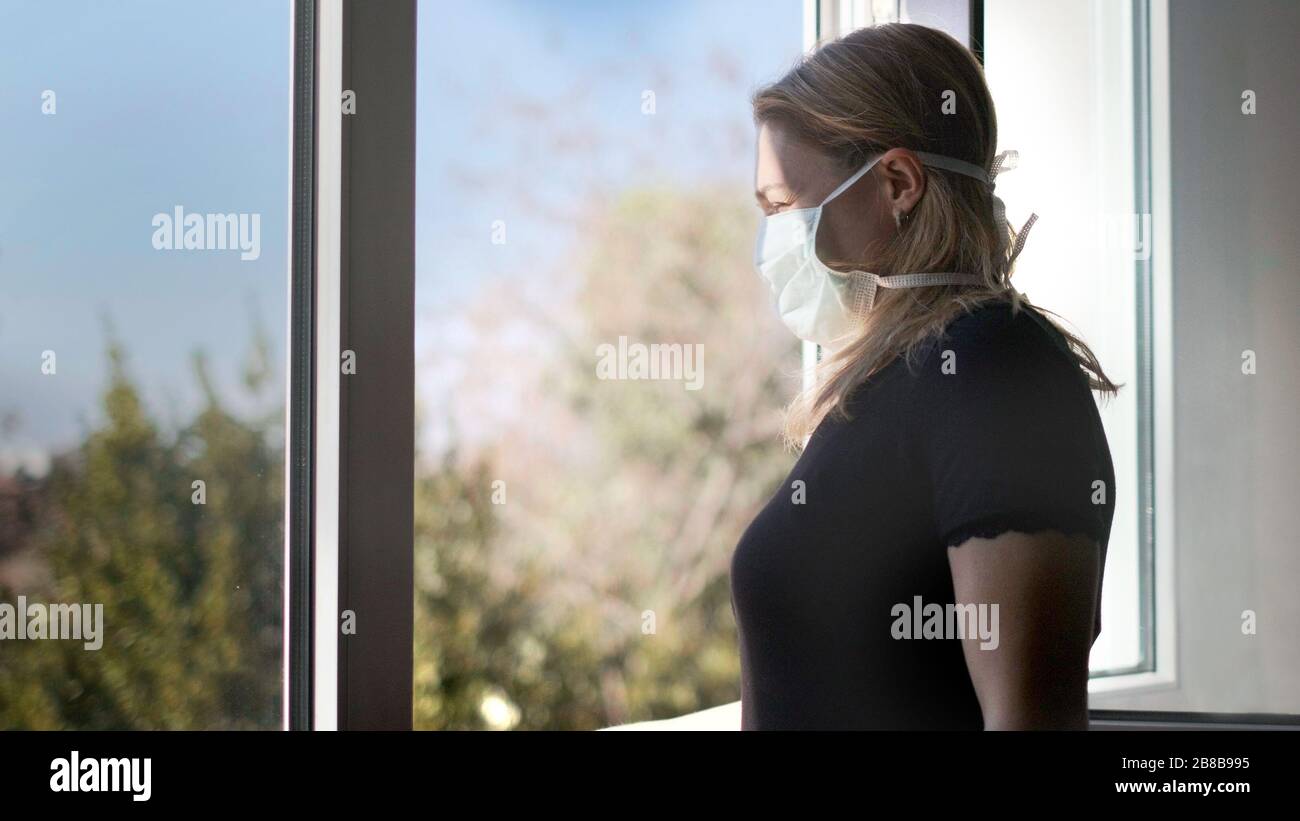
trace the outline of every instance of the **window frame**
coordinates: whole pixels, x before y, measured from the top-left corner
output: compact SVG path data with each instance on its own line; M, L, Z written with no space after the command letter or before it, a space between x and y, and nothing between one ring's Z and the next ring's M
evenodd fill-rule
M416 0L390 0L382 4L358 0L342 0L342 87L355 93L358 113L342 115L340 338L343 351L356 351L356 372L340 378L340 495L339 606L356 613L356 634L339 636L339 729L411 730L413 718L415 348Z
M285 730L302 730L311 728L312 678L312 582L313 520L314 340L314 255L315 153L314 149L316 34L315 0L293 0L291 29L293 37L292 60L290 278L289 400L286 409L286 508L283 640L284 651L282 725Z
M413 658L414 370L415 0L395 0L382 4L337 0L295 0L291 352L290 446L286 453L289 489L286 590L285 725L286 729L411 729L412 723ZM357 114L342 112L343 89L355 92ZM346 610L354 613L354 633L342 634L341 617ZM354 351L355 371L342 373L341 354Z
M1152 250L1147 259L1134 259L1133 271L1136 290L1137 330L1138 474L1137 505L1139 513L1138 578L1141 642L1141 659L1131 667L1093 672L1090 677L1089 693L1128 693L1177 688L1177 627L1175 612L1158 605L1174 601L1175 580L1172 436L1175 410L1172 398L1172 290L1169 272L1170 227L1168 127L1168 14L1164 0L1132 0L1133 16L1135 213L1152 215Z

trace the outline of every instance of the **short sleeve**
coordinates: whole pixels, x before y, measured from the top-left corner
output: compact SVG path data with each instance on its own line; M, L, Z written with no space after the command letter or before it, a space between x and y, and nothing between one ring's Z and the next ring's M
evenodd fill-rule
M936 537L946 546L959 545L973 537L991 538L1007 531L1034 532L1048 530L1091 535L1105 548L1113 513L1114 483L1113 468L1101 421L1085 377L1054 328L1024 309L1013 315L1009 308L984 308L953 323L920 363L923 424L915 428L923 438L922 452L929 480Z

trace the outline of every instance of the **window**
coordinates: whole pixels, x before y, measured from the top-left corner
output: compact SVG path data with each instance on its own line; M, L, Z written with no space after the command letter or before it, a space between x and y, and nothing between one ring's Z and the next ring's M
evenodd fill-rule
M0 655L0 728L139 729L280 727L282 719L284 484L289 153L289 5L245 0L220 4L106 3L63 0L0 7L1 155L7 159L0 219L0 502L0 603L13 607L28 639L7 641Z
M748 96L760 81L774 79L802 51L803 2L696 2L652 4L491 2L459 7L454 15L421 6L418 56L417 399L415 726L423 728L587 728L676 715L737 700L739 681L727 572L731 550L746 524L789 468L779 438L780 411L798 386L798 347L772 314L765 284L753 273L753 131ZM666 370L637 371L648 354ZM479 48L493 42L495 59L483 62Z

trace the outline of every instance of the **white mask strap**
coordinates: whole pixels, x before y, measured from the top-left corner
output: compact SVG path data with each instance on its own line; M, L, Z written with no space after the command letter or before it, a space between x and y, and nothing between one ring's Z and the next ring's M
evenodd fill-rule
M992 174L981 167L967 162L946 156L917 151L917 155L925 165L942 169L965 175L986 183L991 189L996 171ZM999 166L995 160L995 169Z
M859 180L863 176L880 160L883 155L877 155L856 172L839 186L821 203L822 207L828 204Z
M988 171L977 165L947 156L917 151L917 155L924 165L947 170L962 174L984 182L992 189L994 178L1002 171L1010 170L1015 167L1018 161L1018 151L1004 151L995 158L992 171ZM882 158L883 154L873 158L839 186L821 203L823 207L837 197L859 180Z
M948 284L977 285L984 282L979 275L972 274L941 272L929 272L882 276L868 272L856 271L849 275L855 279L852 300L852 309L858 316L870 311L874 305L875 296L878 288L900 288L923 287Z
M977 165L950 157L918 151L917 155L924 165L956 171L984 182L989 182L989 173ZM842 182L838 188L822 201L823 208L846 191L865 174L873 168L883 155L876 155L849 178Z
M985 182L993 192L997 176L1001 173L1015 169L1018 165L1018 150L1008 150L999 153L994 159L991 170L986 172L980 167L954 158L917 152L926 164L963 174ZM1008 267L1015 261L1022 249L1032 227L1038 218L1036 213L1032 213L1018 233L1008 261ZM1004 201L994 193L992 197L995 217L999 238L1005 236L1007 223Z

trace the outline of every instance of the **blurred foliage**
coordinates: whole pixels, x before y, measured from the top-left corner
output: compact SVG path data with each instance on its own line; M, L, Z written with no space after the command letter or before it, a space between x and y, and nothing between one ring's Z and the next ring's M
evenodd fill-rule
M191 425L166 438L150 419L124 367L122 354L115 344L110 349L110 380L103 401L104 421L75 452L56 459L45 486L31 549L48 564L47 589L0 589L0 601L16 604L18 594L33 602L103 603L103 647L88 652L80 641L5 641L0 656L0 727L34 729L167 729L270 728L279 727L281 644L282 451L267 445L266 431L276 425L275 413L251 423L237 419L218 403L202 357L195 358L195 371L206 405ZM194 480L206 483L206 505L192 502ZM251 391L270 389L269 381L253 375L246 380Z
M450 449L419 479L416 496L416 726L427 728L588 728L673 716L738 699L739 664L728 577L730 555L743 529L790 467L779 438L781 411L793 392L799 347L772 317L769 293L749 265L754 219L730 191L704 190L691 194L666 189L633 191L594 208L581 233L591 244L573 260L575 311L541 324L543 342L533 345L535 367L471 369L446 398L450 429L470 428L483 407L470 402L475 386L508 378L532 380L514 391L515 407L482 446ZM702 345L705 384L694 392L681 381L598 380L596 348L624 336L631 342ZM538 311L512 293L487 289L478 310L468 312L485 331L475 346L482 363L520 360L492 346L513 325L527 325ZM506 495L493 505L493 482ZM463 402L465 420L455 421L457 403Z

